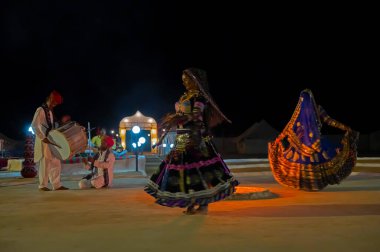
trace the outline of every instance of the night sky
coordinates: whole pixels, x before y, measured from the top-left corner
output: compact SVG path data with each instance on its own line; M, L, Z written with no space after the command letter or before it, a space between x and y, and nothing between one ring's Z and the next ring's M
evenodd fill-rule
M373 90L379 86L378 67L378 42L374 16L367 10L363 10L356 6L256 6L246 1L220 2L212 1L208 4L204 1L6 1L2 1L1 52L1 117L0 132L13 139L22 139L36 109L54 88L64 96L64 103L56 108L57 117L67 113L76 121L85 126L90 122L93 127L98 126L116 130L122 117L133 115L137 110L160 121L163 115L174 110L174 103L184 91L181 79L182 70L189 67L197 67L208 71L210 91L220 108L232 121L231 125L223 124L215 129L215 135L235 136L240 134L254 123L264 119L280 132L292 115L302 89L308 88L312 90L317 102L323 106L330 116L363 133L380 130L377 110L378 93Z

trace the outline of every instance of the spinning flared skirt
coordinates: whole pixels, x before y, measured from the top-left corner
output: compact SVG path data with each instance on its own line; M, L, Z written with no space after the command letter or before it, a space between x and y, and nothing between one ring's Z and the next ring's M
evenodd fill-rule
M292 148L285 149L278 138L276 141L268 143L268 157L273 174L278 183L293 188L308 191L320 191L328 185L339 184L340 182L351 174L352 170L356 163L357 155L357 144L359 137L359 133L354 131L347 131L343 137L339 145L334 149L332 154L331 150L323 152L323 148L321 152L310 157L306 157L302 156L302 152ZM319 153L329 153L329 155L322 157Z
M179 153L174 149L160 165L156 172L152 175L144 190L156 199L156 203L169 207L187 207L194 204L204 205L221 200L233 194L238 183L219 154L213 152L213 155L206 157L196 150L184 153ZM209 150L212 150L211 145Z

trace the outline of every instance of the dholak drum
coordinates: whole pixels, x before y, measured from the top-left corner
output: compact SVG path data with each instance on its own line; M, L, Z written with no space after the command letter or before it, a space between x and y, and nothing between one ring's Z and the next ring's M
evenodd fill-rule
M50 148L54 155L61 160L71 159L75 154L82 152L86 149L87 145L87 138L82 126L79 125L75 122L70 122L56 129L51 130L48 135L48 139L52 142L60 146L61 148L54 145L49 145Z

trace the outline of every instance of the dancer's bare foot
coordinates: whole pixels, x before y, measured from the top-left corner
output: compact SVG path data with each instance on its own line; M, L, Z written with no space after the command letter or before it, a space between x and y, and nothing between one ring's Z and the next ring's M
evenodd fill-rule
M208 205L204 206L199 206L199 207L196 211L195 210L196 214L203 215L207 215L208 213Z
M196 213L196 210L193 204L192 206L186 207L188 208L184 211L182 212L187 215L192 215Z

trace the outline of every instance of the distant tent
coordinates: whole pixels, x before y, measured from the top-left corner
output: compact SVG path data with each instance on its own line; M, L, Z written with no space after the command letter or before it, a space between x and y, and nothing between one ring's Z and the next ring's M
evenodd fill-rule
M0 149L0 157L5 156L23 156L24 146L24 141L20 141L12 139L8 137L1 133L0 134L0 140L1 144Z
M268 142L274 140L278 135L280 133L264 120L262 120L259 122L254 124L240 135L241 136L236 137L237 150L239 154L256 154L262 156L266 156L268 151Z
M369 135L369 139L368 141L369 145L369 149L370 153L376 153L376 154L380 153L380 130L378 130L373 132Z

